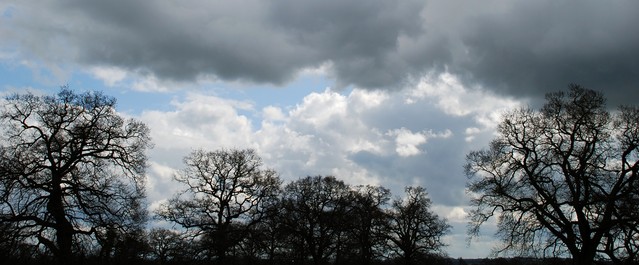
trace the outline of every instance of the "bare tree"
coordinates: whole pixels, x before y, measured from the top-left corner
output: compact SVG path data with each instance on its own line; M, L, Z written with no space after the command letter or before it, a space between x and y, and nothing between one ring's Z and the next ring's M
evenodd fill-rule
M450 229L450 225L447 224L446 220L440 218L430 210L431 202L427 195L426 190L422 187L407 187L405 190L406 194L404 198L395 199L388 214L389 222L386 231L387 237L391 244L390 250L402 258L404 264L411 264L419 258L429 254L440 252L444 245L442 238Z
M97 92L75 93L65 87L55 96L38 96L31 94L17 94L7 97L0 114L2 124L0 145L0 221L14 224L19 233L46 247L56 258L60 264L72 263L74 238L81 235L93 235L100 227L111 226L122 228L132 223L137 223L145 217L142 205L144 197L144 173L146 165L145 151L150 145L149 131L143 123L133 120L126 120L115 111L115 99Z
M262 160L253 149L244 150L223 150L211 152L200 150L194 151L184 159L186 167L183 171L175 176L175 180L186 185L186 189L166 203L161 205L157 213L159 217L180 225L202 236L203 242L211 243L212 253L221 263L225 258L229 249L238 244L246 235L250 227L258 223L265 214L265 209L268 203L278 195L280 181L274 170L262 169Z
M605 108L605 100L601 94L572 84L569 93L555 93L547 95L547 104L539 111L523 108L506 114L498 128L499 136L491 142L489 149L471 152L467 157L466 171L471 178L468 185L469 190L474 197L471 204L476 208L471 212L470 235L476 235L481 225L494 216L498 218L498 234L506 244L496 251L514 251L525 254L558 255L571 254L576 264L591 264L598 252L606 254L615 262L636 258L637 248L637 206L639 199L637 195L639 163L639 110L635 107L626 107L612 113Z

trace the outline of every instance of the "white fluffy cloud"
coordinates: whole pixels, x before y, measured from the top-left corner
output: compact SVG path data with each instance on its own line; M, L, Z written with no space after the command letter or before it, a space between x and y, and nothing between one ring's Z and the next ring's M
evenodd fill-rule
M389 136L395 137L396 146L395 150L399 156L406 157L416 155L422 152L419 148L419 146L426 143L429 138L437 137L446 138L451 136L452 133L449 129L442 133L434 133L430 131L426 131L414 133L407 129L403 127L402 128L391 130L385 134Z
M263 159L265 166L275 169L286 182L309 175L333 175L351 184L374 184L391 188L394 194L400 195L405 185L420 185L426 187L439 214L460 223L468 200L464 197L465 177L462 170L463 158L469 150L481 148L493 135L494 121L501 111L521 103L457 86L454 93L440 93L440 86L452 86L443 78L423 81L422 85L397 92L385 92L356 89L341 93L329 89L308 94L298 104L284 109L270 105L257 110L252 103L191 92L182 98L173 99L170 110L151 110L141 113L139 118L149 125L156 148L151 151L150 196L153 206L176 189L171 183L172 172L182 167L181 160L191 149L200 148L211 150L222 148L255 148ZM458 224L449 239L461 238L465 231ZM465 247L453 242L454 253Z
M253 147L252 142L254 138L251 120L238 112L253 109L250 103L225 99L214 96L190 93L183 100L174 100L171 104L174 108L168 111L150 110L142 112L139 118L150 127L152 139L156 145L150 154L151 158L162 164L170 165L175 167L180 165L182 157L192 150L198 148L211 149L241 147Z
M94 67L89 70L90 73L98 79L103 81L106 85L110 87L114 86L119 83L126 78L127 74L125 70L115 67Z
M286 109L273 106L255 109L252 103L191 92L184 97L174 99L170 110L148 110L139 115L150 127L156 147L151 154L158 164L180 167L181 157L194 148L216 149L221 148L253 148L258 150L267 165L279 171L285 179L294 179L308 175L334 175L354 184L372 183L392 186L399 189L406 185L452 185L453 190L463 190L463 183L440 182L445 171L461 176L460 161L468 150L479 147L491 137L500 112L519 104L515 101L504 99L476 90L468 90L456 83L453 76L449 75L430 80L424 80L420 86L397 92L389 92L354 89L346 93L339 93L330 89L308 94L296 105ZM433 192L433 196L445 196L435 199L447 204L455 204L450 199L455 196ZM442 158L441 153L454 154L452 158ZM478 145L467 144L478 139ZM446 90L454 93L442 93Z

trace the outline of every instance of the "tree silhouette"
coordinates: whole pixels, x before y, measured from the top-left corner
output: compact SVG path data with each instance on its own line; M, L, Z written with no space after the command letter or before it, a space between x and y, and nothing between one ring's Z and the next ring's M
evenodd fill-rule
M350 218L352 225L348 232L352 242L352 248L358 257L357 262L360 264L367 265L372 263L372 261L383 256L384 243L387 231L386 229L387 221L384 209L390 199L390 191L384 187L367 185L365 186L358 186L354 189L351 204Z
M639 110L635 107L625 107L611 114L605 107L605 100L601 94L572 84L569 93L555 93L547 95L547 104L539 111L523 108L506 114L498 128L499 136L491 142L489 149L471 152L467 157L466 170L471 179L468 185L470 193L475 195L471 203L475 207L471 214L471 235L476 234L482 224L492 217L498 216L498 232L505 244L502 250L510 250L525 254L561 255L565 252L571 254L576 264L592 264L598 252L608 255L612 261L619 263L623 260L636 259L637 248L637 207L639 200L637 195L639 163Z
M262 160L251 148L244 150L224 150L209 152L201 150L194 151L183 160L187 167L180 173L176 175L175 179L186 186L185 190L161 206L157 212L159 217L178 224L200 235L203 243L210 244L211 255L216 257L221 264L224 260L229 249L237 245L247 234L250 227L258 223L265 214L266 207L278 194L280 183L279 179L274 171L262 169Z
M189 248L184 236L176 231L170 230L163 228L154 228L150 230L148 237L149 245L152 258L162 265L170 263L176 263L187 259L189 252Z
M311 177L310 176L290 183L284 189L281 210L282 220L285 225L285 229L289 232L292 249L297 255L298 259L305 260L307 256L311 257L314 264L319 265L326 264L331 260L339 259L338 253L345 242L345 233L350 226L349 212L350 190L347 184L331 176L325 177L321 176Z
M125 120L114 109L115 99L96 92L76 93L65 87L55 96L38 96L31 94L16 94L8 97L0 113L0 119L3 125L0 142L0 222L11 224L17 234L46 247L62 265L73 262L74 241L83 236L91 236L104 227L126 228L129 224L138 223L146 216L142 207L144 196L144 173L146 165L145 151L150 145L149 131L143 123L133 120Z
M406 197L401 199L395 199L388 214L389 218L388 226L386 230L388 238L392 246L391 250L401 257L405 264L411 264L419 257L436 252L439 252L444 245L442 237L449 231L450 227L444 219L440 219L437 215L430 210L431 203L424 188L420 187L408 187L405 189Z

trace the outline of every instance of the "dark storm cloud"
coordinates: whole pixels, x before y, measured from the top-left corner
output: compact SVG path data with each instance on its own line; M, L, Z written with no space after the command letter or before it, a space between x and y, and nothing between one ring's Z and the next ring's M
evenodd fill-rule
M176 80L193 80L202 75L209 75L226 80L245 80L280 84L287 81L303 68L317 67L326 62L335 64L337 78L345 83L390 83L401 77L399 73L377 80L363 82L364 78L350 76L355 72L366 74L385 69L396 61L388 54L396 49L397 37L402 33L415 32L419 27L419 5L408 1L244 1L240 2L218 1L173 2L169 1L68 1L46 1L36 6L16 2L17 15L10 19L14 36L24 53L41 53L36 56L63 61L57 54L57 50L68 50L67 60L73 59L81 63L93 65L110 65Z
M301 69L329 63L338 86L355 85L360 87L389 89L401 87L427 73L451 72L460 76L467 86L476 85L510 95L538 98L546 92L561 89L573 82L604 91L613 102L636 99L639 94L639 35L635 32L639 21L639 1L504 1L496 0L477 2L458 1L364 0L341 1L283 0L257 1L88 1L68 0L64 1L40 1L36 4L16 2L3 10L11 9L10 15L4 16L2 32L10 35L2 42L13 44L25 56L56 63L76 62L82 65L115 66L164 79L188 81L206 76L227 80L241 80L281 84L293 78Z
M536 97L546 92L564 89L570 83L578 83L587 87L604 91L611 101L630 103L635 102L639 95L639 36L635 27L639 24L639 2L635 1L529 1L515 4L502 16L481 17L471 20L462 37L462 41L467 50L468 57L453 63L453 70L465 77L467 82L477 82L485 87L517 96L531 96Z
M259 1L243 1L244 5L234 2L192 1L187 4L180 1L70 1L44 1L36 6L27 6L21 3L16 5L18 10L13 19L14 35L18 40L18 45L28 50L23 53L46 51L54 54L60 51L69 51L67 61L74 60L82 64L115 66L144 73L153 74L160 78L185 81L193 80L203 75L208 75L227 80L243 79L258 82L282 83L292 77L299 68L313 63L304 47L290 45L280 33L272 31L260 21L264 11ZM39 55L50 60L51 54ZM63 62L65 58L54 58Z
M274 26L283 30L291 39L293 43L308 48L316 53L317 59L333 62L336 77L341 84L345 85L354 84L365 87L372 88L393 85L403 78L413 70L398 53L399 45L398 41L401 36L421 36L423 31L420 13L424 6L424 1L411 1L359 0L349 1L333 0L323 1L303 0L273 1L270 12L270 19Z

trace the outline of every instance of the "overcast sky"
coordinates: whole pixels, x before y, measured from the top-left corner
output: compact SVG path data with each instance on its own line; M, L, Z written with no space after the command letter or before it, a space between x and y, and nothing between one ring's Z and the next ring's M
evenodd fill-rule
M268 166L278 171L286 182L309 175L333 175L351 184L374 184L386 186L398 197L406 185L425 186L439 215L448 219L454 228L447 238L449 246L445 250L453 257L485 257L494 243L490 228L468 247L465 238L465 214L469 209L462 166L467 152L488 146L501 112L527 105L538 106L547 92L565 89L570 82L605 92L609 105L636 104L639 94L639 1L484 1L342 0L140 1L122 0L100 1L75 0L5 1L0 2L0 88L3 94L28 90L38 93L55 93L64 83L77 90L100 90L117 98L119 112L148 123L156 147L149 152L148 189L151 208L176 190L171 174L182 166L182 157L194 148L255 148Z

